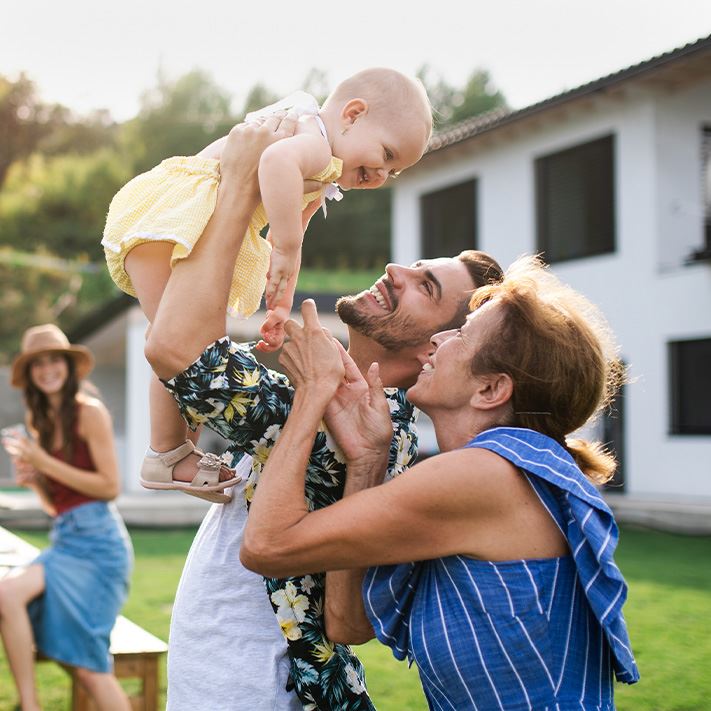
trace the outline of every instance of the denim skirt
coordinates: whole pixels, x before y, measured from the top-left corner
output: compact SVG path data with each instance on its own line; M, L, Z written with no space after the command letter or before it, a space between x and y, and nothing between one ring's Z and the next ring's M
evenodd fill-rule
M45 656L63 663L99 672L111 672L112 658L109 652L111 630L127 595L133 560L133 552L127 531L114 505L103 501L92 501L73 508L56 517L50 536L51 545L32 562L44 567L45 589L42 595L32 601L28 607L37 649Z

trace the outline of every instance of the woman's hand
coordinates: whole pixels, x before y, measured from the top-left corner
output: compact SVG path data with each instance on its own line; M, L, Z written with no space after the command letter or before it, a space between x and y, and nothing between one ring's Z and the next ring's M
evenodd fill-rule
M39 479L42 475L32 466L16 459L13 463L15 471L15 481L18 486L29 488L33 488L39 485Z
M16 465L26 464L42 472L48 454L34 440L22 435L13 435L3 439L3 445L12 458Z
M383 452L387 452L392 438L393 428L389 409L380 378L378 364L373 362L364 377L353 360L339 342L337 346L345 369L345 378L328 404L325 414L325 423L349 462L369 460L382 456Z
M293 386L299 391L308 391L309 396L319 398L326 405L343 381L345 370L336 342L319 323L315 302L309 299L304 301L301 307L303 326L292 320L288 320L285 325L285 331L289 340L283 348L279 361L286 371Z

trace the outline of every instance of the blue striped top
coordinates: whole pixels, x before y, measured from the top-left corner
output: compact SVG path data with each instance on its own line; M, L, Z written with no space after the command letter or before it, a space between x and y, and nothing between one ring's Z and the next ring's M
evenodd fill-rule
M610 510L576 465L567 451L552 439L527 429L498 428L480 434L466 446L493 450L521 469L568 541L571 554L560 558L498 562L482 561L459 555L415 563L371 568L366 575L363 591L366 610L379 640L392 648L395 657L416 662L430 708L462 711L466 709L514 711L523 710L614 709L612 682L613 670L618 680L633 684L639 677L621 610L626 597L626 584L612 557L617 541L617 528Z

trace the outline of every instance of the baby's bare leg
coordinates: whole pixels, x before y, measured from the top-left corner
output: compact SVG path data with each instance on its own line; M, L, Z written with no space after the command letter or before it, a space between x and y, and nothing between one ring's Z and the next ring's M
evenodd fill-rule
M159 306L162 295L171 273L170 260L172 252L172 244L163 242L151 242L139 245L129 252L125 260L125 267L146 317L152 323ZM150 448L158 453L167 452L181 445L188 437L195 445L199 437L199 430L194 432L188 429L180 414L178 406L174 399L162 384L155 374L152 373L149 394L150 422ZM197 471L198 455L191 455L177 463L173 471L173 479L188 482L193 479ZM220 471L220 480L225 481L232 478L233 474L226 466Z
M152 242L139 245L129 252L125 260L125 268L130 278L142 309L148 320L152 323L171 272L170 261L173 245L166 242ZM176 447L185 441L187 428L180 415L177 404L155 375L152 373L149 396L151 432L150 437L150 447L158 452L167 451Z

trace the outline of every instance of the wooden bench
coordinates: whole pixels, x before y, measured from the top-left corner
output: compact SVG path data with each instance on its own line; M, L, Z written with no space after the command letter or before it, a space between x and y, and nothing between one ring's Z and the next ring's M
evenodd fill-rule
M123 616L119 616L111 634L110 650L114 657L114 673L118 679L139 679L139 692L130 696L133 711L158 711L158 668L160 656L167 651L167 644ZM38 549L0 526L0 578L9 572L12 568L29 562L37 555ZM74 668L62 665L72 679L72 711L95 711L96 707L78 680ZM53 661L40 656L37 661Z

